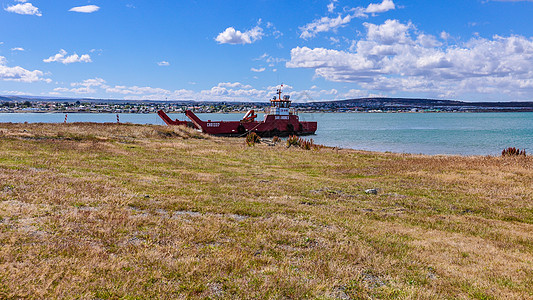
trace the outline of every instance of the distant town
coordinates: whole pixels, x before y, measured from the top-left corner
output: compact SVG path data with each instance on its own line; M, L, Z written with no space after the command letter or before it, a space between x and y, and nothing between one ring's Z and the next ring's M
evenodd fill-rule
M154 113L161 109L168 113L179 113L189 110L199 113L220 113L245 112L251 109L259 111L270 105L269 103L249 102L230 102L164 101L139 101L96 99L59 99L12 96L0 96L0 113L22 113L26 112L41 113L57 112L62 113ZM394 98L362 98L336 101L325 101L302 103L294 102L293 107L300 112L533 112L533 102L469 102L448 100Z

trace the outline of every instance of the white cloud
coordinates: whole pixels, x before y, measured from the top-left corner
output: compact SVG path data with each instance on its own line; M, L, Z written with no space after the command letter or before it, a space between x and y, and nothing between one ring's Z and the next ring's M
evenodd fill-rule
M98 93L107 94L109 98L119 98L121 95L123 99L132 100L185 100L208 101L260 101L264 102L273 97L276 93L276 86L271 86L260 89L257 89L249 85L238 82L222 82L210 88L199 91L184 89L170 90L162 88L152 87L147 86L143 87L137 86L109 85L103 78L95 78L77 82L71 83L69 87L56 87L48 94L59 95L71 93L76 94L93 94ZM290 85L284 84L284 92L290 93L295 102L303 102L319 100L326 98L330 99L341 96L336 89L324 90L318 90L317 88L310 90L297 91Z
M343 26L351 21L353 17L352 15L348 15L344 17L339 15L335 18L323 17L308 24L299 28L302 32L300 37L304 39L308 39L316 36L318 33L323 32L335 31L338 28Z
M217 87L224 87L235 88L248 89L252 88L252 86L243 84L238 82L230 83L232 82L222 82L217 85Z
M432 35L421 34L417 36L416 43L426 48L431 48L438 47L442 46L442 42L438 41L436 37Z
M381 13L386 12L390 10L394 10L396 8L394 2L391 0L383 0L382 3L378 4L369 4L369 5L365 10L366 13Z
M330 100L338 98L339 91L335 89L325 90L324 89L320 90L315 85L310 88L305 90L295 90L291 87L286 87L284 84L284 92L288 92L291 96L291 100L298 103L304 103L318 101L326 99Z
M6 66L7 61L4 56L0 56L0 80L9 81L29 82L44 81L49 81L49 79L42 79L43 72L39 70L35 70L31 71L25 69L19 66L11 67Z
M129 87L125 86L116 86L112 87L107 87L106 90L107 93L116 93L126 95L142 95L151 94L162 95L166 95L170 94L170 91L165 89L160 88L146 87L133 86Z
M101 8L99 6L93 5L88 5L84 6L74 7L68 10L72 12L88 13L92 13L97 11Z
M307 39L315 37L318 33L331 31L336 32L337 29L345 26L351 22L355 18L366 18L368 13L375 14L389 11L395 9L395 5L393 0L384 0L379 4L370 4L367 8L359 7L346 10L353 13L343 16L340 13L337 17L333 18L326 16L316 20L298 28L301 30L300 38ZM334 0L327 5L329 14L334 11L337 0Z
M62 93L88 94L93 94L97 92L97 89L105 89L110 87L106 85L106 81L101 78L95 78L93 79L88 79L81 82L75 82L70 84L72 88L68 88L62 87L54 88L53 90L55 94Z
M389 45L399 43L407 43L411 42L409 35L409 31L412 27L411 23L407 24L403 24L397 20L386 20L383 25L377 25L369 23L362 24L367 28L367 34L368 40L377 42L381 44Z
M253 28L244 32L237 30L233 27L228 27L214 39L220 44L250 44L258 40L262 39L264 34L262 28L258 25Z
M257 61L261 60L267 62L269 66L269 67L273 67L277 64L279 63L286 62L287 60L283 58L279 58L273 57L269 55L266 53L264 53L264 54L257 58L252 59Z
M82 94L93 94L97 92L97 90L92 88L88 87L70 88L72 89L57 87L59 88L54 88L53 90L56 94L60 92L62 93L71 92L69 93Z
M78 83L71 83L71 86L75 86L94 87L108 87L105 85L106 81L104 79L100 78L96 78L92 79L88 79Z
M343 94L343 98L346 99L350 99L359 98L368 97L369 95L368 91L366 91L358 89L350 89L349 91Z
M259 72L257 73L261 72L264 72L266 69L264 67L260 68L253 68L252 66L251 71L254 72Z
M258 57L253 59L254 60L262 60L267 58L268 57L270 56L266 53L262 54L262 55Z
M28 93L27 92L15 91L6 90L2 91L2 94L5 95L18 95L16 96L28 95Z
M349 82L359 85L361 90L395 93L400 92L424 93L440 97L447 97L459 94L483 93L494 96L518 99L530 99L533 93L533 39L515 35L507 37L495 36L489 39L476 37L463 44L444 46L432 35L417 32L412 24L404 24L396 20L388 20L382 25L365 23L367 30L366 37L354 43L350 51L345 51L322 48L297 47L291 50L291 60L285 64L290 68L310 68L315 70L316 76L337 82Z
M59 62L65 64L67 64L79 62L83 62L88 63L92 62L90 55L86 54L84 54L80 56L78 54L74 54L66 57L67 53L64 49L62 49L56 54L55 55L43 60L43 62L49 63L52 62Z
M75 82L71 83L69 88L65 87L58 87L54 89L54 93L63 93L86 94L104 93L111 94L111 97L116 98L116 95L123 95L125 99L164 99L172 95L172 92L166 89L149 87L129 86L116 85L114 86L109 85L103 78L96 78L88 79L81 82Z
M160 66L170 66L170 63L166 61L163 61L156 63Z
M332 44L338 44L340 43L340 39L334 37L330 37L329 40L330 40Z
M11 48L11 51L25 51L25 49L20 47L14 47L16 48Z
M327 6L327 8L329 13L333 13L336 7L336 2L337 4L338 0L332 0Z
M38 8L32 5L32 3L23 3L26 1L18 1L20 2L24 2L18 4L9 6L5 9L6 11L18 14L27 15L31 15L42 16L42 14Z
M255 89L250 86L245 87L241 88L231 88L223 87L219 84L219 85L214 87L209 90L204 90L199 93L198 99L208 100L243 101L253 101L259 99L265 101L269 99L267 92L263 90L259 90ZM275 94L271 92L272 96Z

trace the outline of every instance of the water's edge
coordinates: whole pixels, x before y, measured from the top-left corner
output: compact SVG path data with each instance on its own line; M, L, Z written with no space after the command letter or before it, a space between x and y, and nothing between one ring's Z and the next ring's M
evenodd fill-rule
M497 155L506 147L516 147L528 151L533 150L533 113L499 112L495 113L404 113L399 114L385 113L300 113L301 121L318 121L317 135L306 137L314 139L315 143L335 147L384 152L435 154L482 155ZM64 123L65 113L0 113L0 125L5 122L20 123ZM118 121L115 113L68 113L67 122L85 122L114 123ZM119 121L124 123L165 125L161 119L155 114L119 114ZM200 118L207 120L239 120L239 114L209 113L211 114L198 114ZM186 120L185 114L169 114L171 118ZM259 121L264 117L260 113Z

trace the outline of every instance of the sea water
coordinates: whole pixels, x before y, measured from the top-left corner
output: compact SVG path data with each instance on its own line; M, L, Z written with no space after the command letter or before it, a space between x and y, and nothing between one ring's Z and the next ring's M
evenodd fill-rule
M409 153L477 155L497 155L506 147L516 147L533 153L533 113L300 113L301 121L318 121L318 128L316 135L310 136L317 144L347 148L375 151ZM63 123L66 114L58 113L0 113L0 122ZM66 122L117 122L116 114L106 113L69 113ZM119 114L119 121L140 124L165 124L154 112L153 114ZM227 121L240 119L241 114L197 114L202 120L223 120ZM172 119L186 120L185 114L168 114ZM259 121L264 117L259 113Z

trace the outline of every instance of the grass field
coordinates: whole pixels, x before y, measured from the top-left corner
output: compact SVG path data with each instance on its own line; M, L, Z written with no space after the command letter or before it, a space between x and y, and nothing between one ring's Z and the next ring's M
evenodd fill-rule
M209 137L189 129L123 124L0 124L0 298L165 299L187 298L286 299L314 298L325 299L533 299L533 157L490 157L432 156L380 153L325 148L307 151L283 145L247 147L242 139ZM373 188L378 190L377 195L364 193Z

